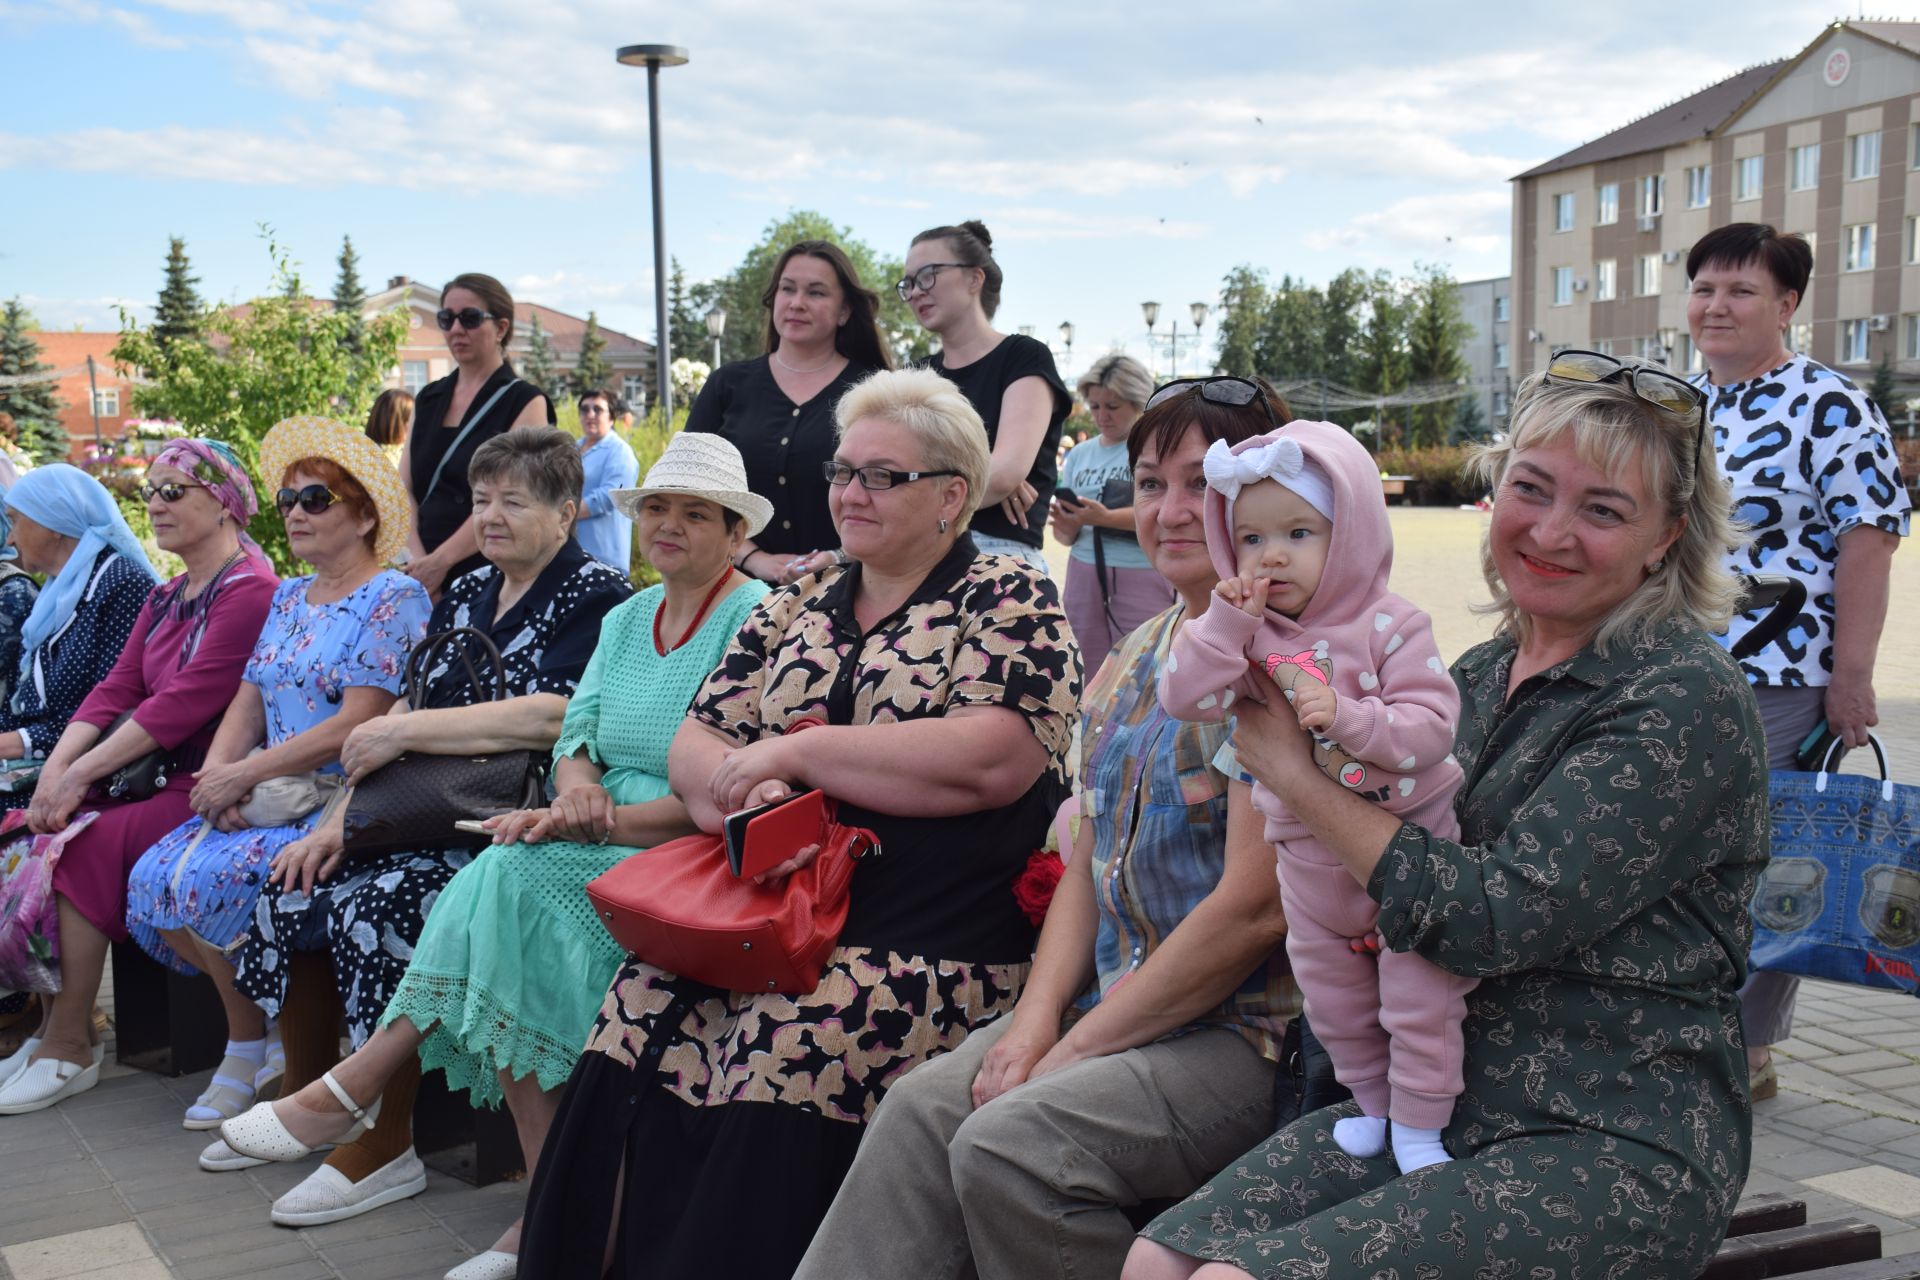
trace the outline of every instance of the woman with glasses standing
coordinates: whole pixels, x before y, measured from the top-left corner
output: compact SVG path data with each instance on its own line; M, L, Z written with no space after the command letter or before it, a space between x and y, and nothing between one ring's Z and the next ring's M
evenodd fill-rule
M474 453L484 441L515 427L555 424L555 407L539 389L519 379L506 356L514 331L514 301L503 283L483 273L463 273L445 285L436 318L457 371L422 388L415 398L415 427L404 444L399 470L417 511L405 571L438 599L449 582L484 565L472 519L472 494L466 475Z
M1688 257L1690 333L1708 371L1693 381L1710 396L1714 446L1732 487L1735 513L1752 535L1728 561L1733 572L1791 576L1808 588L1805 609L1784 640L1740 662L1761 709L1770 768L1793 768L1801 744L1824 722L1847 747L1862 745L1877 720L1873 673L1888 601L1891 556L1909 531L1911 505L1882 410L1847 377L1789 348L1785 339L1812 269L1812 250L1804 239L1759 223L1737 223L1714 230L1695 243ZM1798 977L1756 970L1741 994L1753 1098L1772 1098L1779 1085L1768 1047L1790 1037ZM1763 610L1736 615L1724 640L1731 646L1766 614Z
M1004 275L991 252L991 235L981 222L972 219L959 225L932 228L914 237L897 290L924 328L939 337L942 349L925 363L960 388L982 420L992 461L973 523L975 543L984 552L1013 555L1044 574L1043 533L1057 474L1060 433L1072 404L1049 349L1035 338L996 332L991 322L999 304Z
M128 890L127 927L143 950L182 973L207 972L219 990L232 1038L210 1084L185 1114L184 1128L209 1129L246 1109L265 1080L266 1026L262 1009L235 989L231 950L243 940L275 855L302 836L323 815L341 780L340 750L352 728L390 708L400 690L406 657L425 632L430 603L418 582L384 567L404 542L409 510L399 479L376 443L344 423L298 416L277 424L261 442L261 469L279 485L276 501L292 549L314 572L279 584L245 671L194 780L189 799L194 816L163 835L135 864Z
M734 444L745 459L750 489L773 503L774 513L767 526L745 542L737 558L738 568L769 583L784 584L838 562L840 538L833 524L820 467L833 456L835 405L850 387L875 371L892 368L892 360L878 327L879 296L864 285L843 250L829 241L809 240L791 245L775 264L761 300L767 311L763 356L722 366L709 378L689 412L686 431L716 433Z
M194 778L264 624L278 579L262 551L242 532L256 509L253 483L226 444L176 437L151 462L143 490L158 546L182 559L186 571L150 593L143 584L130 638L92 687L48 752L27 810L33 832L58 834L79 816L88 824L71 837L53 875L59 910L61 992L43 997L40 1026L13 1057L0 1062L0 1115L37 1110L98 1083L99 1048L91 1017L110 942L124 938L128 875L135 862L157 839L189 817ZM164 782L151 794L108 793L115 773L157 753L171 765ZM98 538L117 560L140 555L131 535L102 507ZM75 492L94 481L78 472L64 480ZM91 610L96 628L106 621L83 597L78 609ZM43 599L61 589L57 575L42 594ZM97 642L81 631L75 638L90 647ZM132 566L144 584L144 558Z

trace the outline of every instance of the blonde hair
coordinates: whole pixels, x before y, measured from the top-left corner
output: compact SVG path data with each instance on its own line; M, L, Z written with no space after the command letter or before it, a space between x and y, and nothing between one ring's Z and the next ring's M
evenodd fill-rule
M1153 382L1146 369L1136 360L1124 354L1114 354L1096 361L1076 384L1076 392L1083 400L1090 389L1099 387L1110 391L1138 410L1144 409L1154 390Z
M1648 492L1659 496L1666 521L1685 518L1683 531L1666 552L1662 563L1599 627L1593 643L1602 656L1615 641L1630 643L1664 624L1676 622L1714 633L1725 630L1742 597L1738 579L1725 567L1728 553L1746 541L1743 528L1733 519L1730 491L1710 439L1702 440L1702 413L1666 411L1639 397L1623 382L1571 383L1535 374L1522 383L1514 402L1509 433L1503 441L1481 447L1469 463L1474 476L1496 491L1516 450L1548 443L1568 433L1581 460L1614 477L1637 468ZM1529 632L1529 619L1517 609L1493 562L1490 534L1482 543L1482 569L1493 598L1486 610L1501 615L1501 628L1524 642Z
M953 532L965 532L985 490L990 461L983 421L961 391L943 376L926 368L877 371L854 385L842 396L835 410L837 439L855 423L872 417L904 428L921 443L924 470L953 470L965 480L966 496Z

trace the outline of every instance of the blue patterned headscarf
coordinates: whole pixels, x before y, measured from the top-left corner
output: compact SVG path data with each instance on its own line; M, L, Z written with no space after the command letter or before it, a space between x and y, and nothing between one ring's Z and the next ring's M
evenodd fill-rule
M76 609L90 579L98 551L109 547L157 582L158 578L112 495L94 478L70 464L56 463L37 467L23 475L4 496L4 506L59 534L77 539L78 544L61 570L43 588L22 628L22 678L28 678L33 653Z

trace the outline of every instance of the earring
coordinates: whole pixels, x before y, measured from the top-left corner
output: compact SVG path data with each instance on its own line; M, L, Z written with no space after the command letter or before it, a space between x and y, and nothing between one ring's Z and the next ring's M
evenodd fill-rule
M946 533L949 527L949 522L946 518L941 518L938 523L939 532L942 534Z
M1662 570L1666 563L1665 558L1663 557L1653 562L1647 566L1646 571L1650 576Z

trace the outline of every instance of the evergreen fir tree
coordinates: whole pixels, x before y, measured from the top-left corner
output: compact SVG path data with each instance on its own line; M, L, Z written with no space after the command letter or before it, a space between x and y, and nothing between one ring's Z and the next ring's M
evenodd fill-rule
M349 316L349 327L342 343L356 354L360 353L365 330L364 311L366 295L358 274L358 259L349 237L343 237L343 246L338 260L339 273L334 290L333 309Z
M195 288L200 278L191 274L183 238L170 236L164 283L158 301L152 327L155 338L163 349L177 341L185 340L198 341L201 334L204 305Z
M554 351L536 310L532 310L527 338L527 349L518 370L523 379L550 397L559 390Z
M1882 415L1891 424L1899 407L1896 403L1897 390L1890 355L1884 354L1874 369L1873 377L1865 392L1881 411Z
M712 339L706 328L705 308L697 309L690 297L684 271L677 258L673 258L669 286L669 320L672 352L695 359L711 358Z
M1490 435L1478 394L1473 392L1460 400L1452 425L1450 443L1456 444L1481 442Z
M61 405L52 382L33 382L0 386L0 411L13 416L19 446L37 462L67 461L72 442L59 419ZM40 360L40 348L28 329L30 319L18 298L8 301L0 318L0 379L45 372L51 367Z
M606 389L612 379L612 369L604 354L607 343L600 330L596 312L590 310L571 384L576 395L591 389Z

